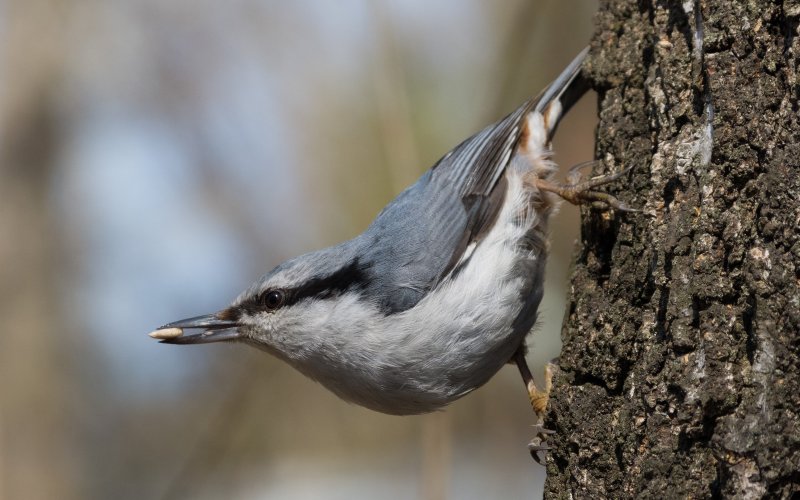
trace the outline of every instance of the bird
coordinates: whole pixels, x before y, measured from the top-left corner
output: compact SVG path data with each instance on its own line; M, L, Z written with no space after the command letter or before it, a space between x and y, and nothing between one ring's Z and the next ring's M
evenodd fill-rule
M526 337L534 327L541 298L548 247L548 222L562 200L624 211L632 210L613 196L594 189L621 177L621 172L585 179L571 171L566 184L554 181L557 166L552 159L551 140L562 117L590 86L581 69L589 51L586 47L539 96L527 100L513 112L457 145L380 212L363 233L343 243L290 259L263 275L226 307L214 313L171 322L149 334L164 344L190 345L223 342L245 343L278 357L345 400L386 414L407 415L436 411L482 386L506 364L517 364L535 412L540 420L546 407L550 382L538 389L526 363Z

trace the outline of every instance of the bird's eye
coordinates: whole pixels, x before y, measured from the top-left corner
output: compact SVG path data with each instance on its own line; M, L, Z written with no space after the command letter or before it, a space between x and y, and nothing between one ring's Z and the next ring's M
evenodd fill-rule
M284 293L279 290L272 290L266 292L261 295L260 300L263 305L270 310L274 310L280 307L284 304L285 298Z

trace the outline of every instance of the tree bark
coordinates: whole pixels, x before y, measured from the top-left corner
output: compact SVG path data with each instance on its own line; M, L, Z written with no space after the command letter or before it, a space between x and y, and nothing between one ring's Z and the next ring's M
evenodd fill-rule
M601 1L588 71L600 96L597 156L608 171L634 167L614 193L642 214L584 213L565 320L560 371L556 374L546 426L556 431L551 440L545 496L549 498L763 498L787 498L800 492L800 192L800 137L798 64L800 60L800 0L731 2L727 0L672 2Z

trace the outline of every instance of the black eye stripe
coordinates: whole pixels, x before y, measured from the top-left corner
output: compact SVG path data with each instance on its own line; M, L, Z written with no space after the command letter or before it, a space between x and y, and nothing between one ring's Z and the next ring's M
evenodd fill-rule
M299 286L288 288L267 290L241 304L239 307L251 314L265 311L273 311L283 307L291 306L303 300L311 298L324 299L341 295L347 291L356 290L361 290L366 287L369 279L364 268L356 261L327 276L311 279ZM277 299L269 296L277 292L282 295L282 300L270 302L270 298Z
M325 277L312 279L300 286L291 289L288 294L287 304L293 304L307 298L318 298L323 299L340 295L350 290L357 289L362 289L366 284L368 278L357 260L351 264Z

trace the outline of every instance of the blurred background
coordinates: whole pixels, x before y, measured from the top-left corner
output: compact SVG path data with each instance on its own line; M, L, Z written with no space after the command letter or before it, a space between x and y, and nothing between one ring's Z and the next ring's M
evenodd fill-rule
M0 497L8 499L165 499L538 498L545 470L531 461L526 448L534 418L516 368L506 366L489 384L439 413L416 417L385 416L343 402L268 355L240 346L166 347L145 336L164 322L221 309L255 278L288 257L345 240L362 231L383 206L453 146L542 89L590 39L594 1L384 0L215 1L203 0L0 0ZM534 372L558 353L569 262L578 228L575 208L566 205L553 224L553 247L540 323L529 341ZM563 124L555 148L561 168L592 158L595 96L585 98Z

